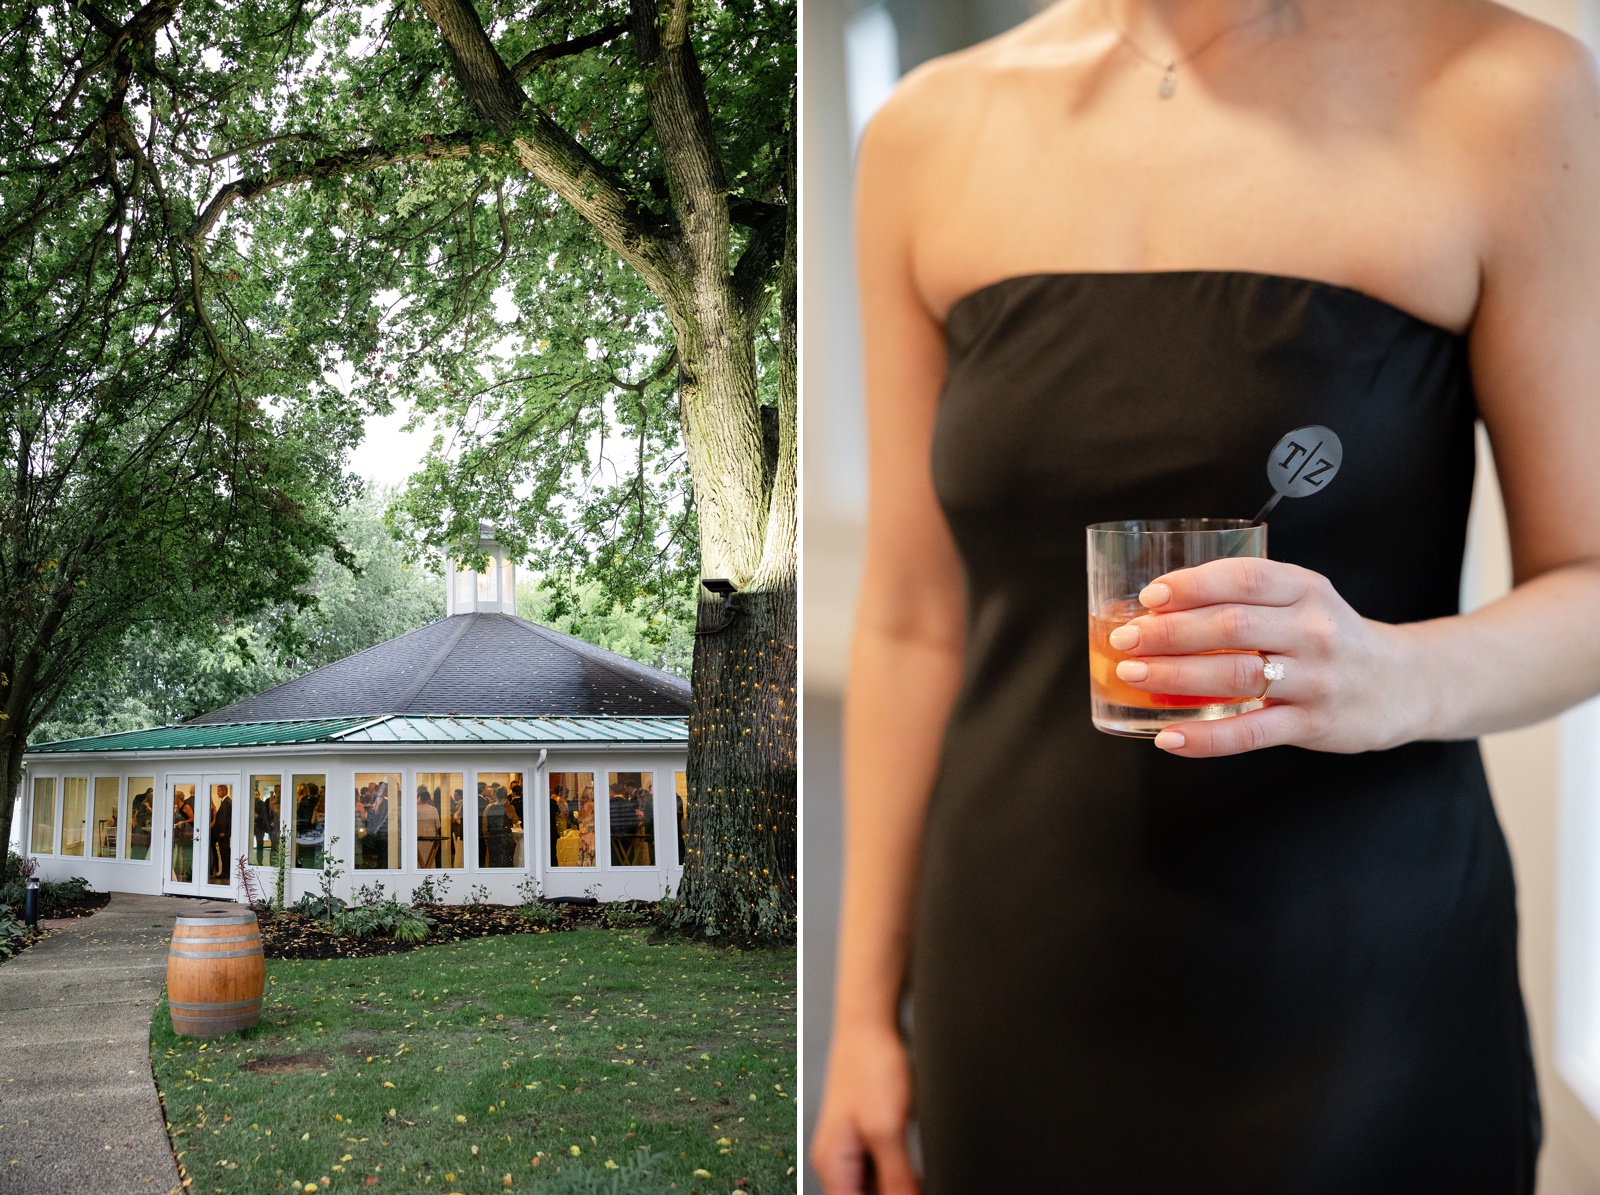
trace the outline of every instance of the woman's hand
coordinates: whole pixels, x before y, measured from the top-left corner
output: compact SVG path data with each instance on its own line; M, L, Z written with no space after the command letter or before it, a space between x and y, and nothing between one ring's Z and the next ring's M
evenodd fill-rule
M830 1055L827 1086L811 1146L811 1162L828 1195L917 1195L918 1183L909 1158L907 1135L911 1106L910 1068L904 1045L892 1029L882 1032L846 1034L836 1038Z
M1427 721L1427 694L1413 684L1412 643L1406 628L1364 619L1352 609L1320 574L1289 564L1254 558L1229 558L1166 574L1142 590L1139 601L1150 611L1111 632L1110 645L1131 657L1117 664L1117 675L1132 687L1154 693L1251 699L1266 689L1262 652L1283 666L1284 678L1273 683L1265 708L1230 718L1190 722L1161 731L1154 743L1170 753L1194 758L1228 755L1280 744L1347 753L1386 748L1416 738Z

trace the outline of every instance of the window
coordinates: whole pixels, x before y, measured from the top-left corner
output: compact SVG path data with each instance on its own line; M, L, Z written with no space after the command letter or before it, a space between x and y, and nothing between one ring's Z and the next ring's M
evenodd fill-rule
M280 861L274 856L280 845L282 820L280 775L252 775L249 779L251 816L248 853L252 866L278 866Z
M417 867L424 870L445 869L458 869L464 866L464 836L463 773L416 773Z
M154 776L128 778L129 808L128 820L127 859L145 862L149 859L153 835L154 795Z
M479 866L486 868L524 867L525 863L524 806L521 773L481 773L477 774L477 802L479 838Z
M88 782L87 777L65 777L63 781L63 806L61 848L60 853L64 856L83 857L85 852L85 828Z
M677 857L679 866L686 866L687 848L686 813L688 798L687 775L685 771L674 772L675 782L677 838Z
M193 881L193 863L195 828L195 809L196 785L192 783L173 784L171 878L173 882L189 883Z
M474 589L474 574L470 571L463 568L458 568L455 574L455 607L458 611L471 607Z
M611 859L612 866L654 866L655 860L653 773L635 772L610 772L608 778L608 806Z
M356 851L355 868L363 870L395 870L400 868L401 844L399 802L403 779L399 773L359 773L354 776L355 798L355 831Z
M54 836L56 793L56 782L54 777L38 777L34 779L33 792L31 849L34 854L52 854L54 850Z
M591 867L596 865L594 814L594 774L590 772L550 772L548 776L551 828L550 839L551 865L557 867Z
M293 867L315 869L322 867L326 827L326 774L305 774L291 776L294 798L294 832L292 837Z
M491 557L488 562L486 571L477 574L477 597L480 602L493 602L498 600L497 585L497 561Z
M213 783L208 786L207 814L208 819L206 883L224 886L230 882L233 859L232 840L234 817L233 785L224 783Z
M92 855L97 858L118 859L120 777L96 777L94 781L92 844Z

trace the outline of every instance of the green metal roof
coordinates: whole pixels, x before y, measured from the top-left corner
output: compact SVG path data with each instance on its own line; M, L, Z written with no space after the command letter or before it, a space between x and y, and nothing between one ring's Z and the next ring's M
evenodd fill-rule
M590 743L687 743L687 718L667 716L637 717L610 716L515 718L389 715L375 718L351 718L178 725L31 745L24 754L35 755L92 752L172 751L323 744L523 744L541 746Z

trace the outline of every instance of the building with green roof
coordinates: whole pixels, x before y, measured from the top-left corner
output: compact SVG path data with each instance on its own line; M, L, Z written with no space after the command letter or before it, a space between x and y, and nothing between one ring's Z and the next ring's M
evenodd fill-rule
M20 843L48 880L83 875L96 889L244 899L248 883L271 891L281 859L288 899L319 889L325 862L344 870L335 891L346 898L375 884L405 900L426 876L452 900L516 901L530 880L546 895L655 900L680 876L690 688L684 680L516 617L512 566L491 543L488 571L449 570L447 618L180 725L32 745L25 759Z

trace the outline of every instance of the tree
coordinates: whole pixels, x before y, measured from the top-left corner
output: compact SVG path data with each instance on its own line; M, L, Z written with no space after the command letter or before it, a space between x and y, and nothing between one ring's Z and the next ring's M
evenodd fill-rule
M197 608L180 624L139 625L119 643L104 669L78 673L49 716L34 729L33 743L169 724L191 719L444 617L445 606L442 579L408 563L401 545L389 534L381 515L391 495L381 488L361 495L340 513L335 530L346 552L324 551L302 593L314 604L272 607L248 619L215 620Z
M642 593L668 601L696 576L729 578L741 591L737 614L700 595L689 772L689 866L680 896L684 929L743 938L785 938L794 932L795 441L793 0L615 0L589 4L395 0L372 7L336 0L311 9L298 0L153 0L126 12L94 0L55 0L36 9L9 0L9 57L29 83L3 82L9 111L37 114L13 143L37 147L16 206L5 206L12 246L37 242L44 226L30 214L72 202L50 170L63 162L112 197L102 242L116 246L125 228L152 245L139 267L176 314L193 353L215 372L214 390L275 413L325 401L334 372L354 396L382 410L395 387L413 388L461 444L444 443L400 513L419 546L446 547L475 537L478 517L488 514L547 571L564 563L629 603ZM606 444L616 430L634 444L629 472L606 476Z
M524 571L517 576L518 613L521 617L686 679L691 676L695 613L693 600L686 597L664 603L645 594L626 605L610 594L600 582L567 575L531 576Z
M607 520L621 532L599 576L630 575L625 552L651 548L646 444L653 434L649 388L671 376L675 382L678 424L693 484L701 576L728 579L740 589L738 611L702 600L694 659L687 864L680 896L680 927L755 939L788 937L794 930L795 446L795 245L792 113L793 60L772 48L793 42L792 10L783 5L725 4L698 23L689 0L605 6L616 18L582 37L538 45L504 9L488 10L499 46L469 0L419 0L440 33L456 83L478 118L526 174L558 195L602 245L631 267L665 317L664 351L624 372L609 366L629 356L604 342L591 320L567 322L569 350L543 362L550 338L486 371L484 380L455 379L445 362L432 361L463 431L480 419L491 387L512 389L505 434L472 438L484 461L514 479L506 447L557 424L549 414L588 379L617 403L638 408L620 416L639 436L638 475L611 491L637 500ZM631 43L631 70L618 61L609 84L577 92L606 123L612 152L603 161L545 108L559 92L525 92L518 73L624 34ZM479 512L458 498L480 471L474 468L441 487L449 500L412 507L452 516L435 524L443 534L463 538ZM727 69L710 76L730 103L711 103L700 53L723 66L742 61L761 89L761 102L736 104ZM763 407L759 340L775 300L777 329L770 404ZM559 492L547 467L535 509L546 509ZM581 359L570 331L574 322L587 333ZM592 135L597 123L592 115L576 127ZM624 138L649 147L631 154ZM597 340L604 370L593 368Z

